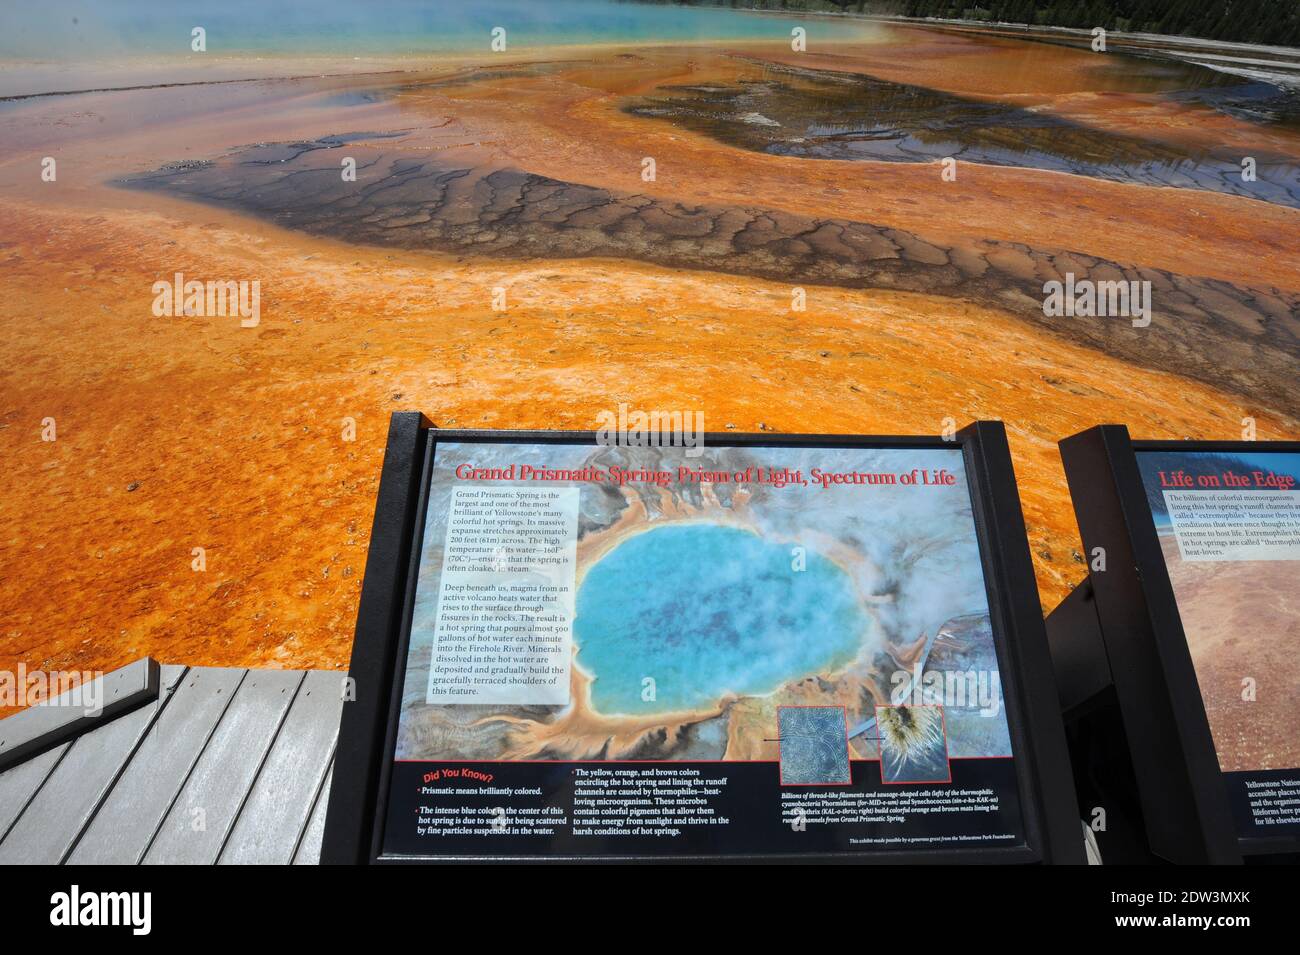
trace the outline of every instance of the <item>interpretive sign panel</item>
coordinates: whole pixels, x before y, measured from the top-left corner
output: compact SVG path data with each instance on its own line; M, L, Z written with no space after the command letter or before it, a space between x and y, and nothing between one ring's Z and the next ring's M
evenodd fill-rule
M1144 848L1161 860L1192 864L1241 862L1243 857L1293 855L1300 849L1300 669L1295 649L1300 638L1300 609L1295 602L1300 569L1300 442L1133 441L1123 425L1104 425L1063 440L1060 447L1085 549L1090 558L1088 577L1048 620L1063 698L1070 700L1069 729L1077 764L1096 764L1080 777L1098 785L1083 798L1112 802L1116 851L1138 862ZM1107 782L1131 777L1136 798L1107 788Z
M1079 840L1054 693L1029 701L1027 667L1050 673L1037 603L1008 601L1005 588L1033 584L1001 425L979 425L955 439L717 435L694 447L598 443L594 434L429 432L422 465L368 853L379 861L414 859L874 856L891 853L1038 861L1079 852ZM1041 706L1046 726L1030 738L1025 710ZM993 514L1015 502L1014 524Z
M1250 838L1300 832L1300 618L1300 452L1262 452L1238 450L1144 448L1139 444L1135 452L1151 511L1239 835Z

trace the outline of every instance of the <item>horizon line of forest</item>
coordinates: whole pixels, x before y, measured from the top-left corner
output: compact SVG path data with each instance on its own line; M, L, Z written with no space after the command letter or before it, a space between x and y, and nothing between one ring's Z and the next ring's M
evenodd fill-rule
M1034 26L1091 29L1098 27L1117 32L1146 33L1275 46L1300 47L1300 3L1295 0L980 0L974 3L963 0L637 0L652 3L785 12L854 12L866 15L895 15L918 19L931 18Z

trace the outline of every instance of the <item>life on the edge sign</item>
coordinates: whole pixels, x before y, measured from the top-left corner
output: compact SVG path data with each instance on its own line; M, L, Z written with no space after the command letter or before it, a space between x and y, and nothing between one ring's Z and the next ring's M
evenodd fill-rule
M1096 834L1103 858L1122 863L1233 864L1260 859L1279 861L1300 855L1300 669L1295 651L1300 634L1300 609L1295 605L1300 568L1300 443L1282 441L1134 441L1123 425L1102 425L1065 439L1059 444L1085 551L1090 555L1088 576L1051 614L1047 623L1081 803L1108 808L1107 826Z
M1148 448L1138 445L1135 454L1208 720L1238 834L1247 839L1300 833L1300 607L1300 451L1273 451Z
M1023 664L1010 650L1014 611L992 581L1012 550L993 537L970 470L986 452L970 428L957 441L722 435L698 447L601 445L590 434L430 432L423 457L370 850L376 861L411 859L873 856L890 853L1028 861L1049 860L1039 746L1026 739ZM994 479L1015 492L1008 464ZM1079 843L1077 817L1064 819Z

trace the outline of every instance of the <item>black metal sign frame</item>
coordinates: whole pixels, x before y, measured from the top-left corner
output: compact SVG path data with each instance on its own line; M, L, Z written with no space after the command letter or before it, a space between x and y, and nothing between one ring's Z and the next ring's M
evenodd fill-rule
M1300 853L1300 836L1238 837L1187 640L1139 469L1137 451L1300 452L1300 441L1133 441L1124 425L1101 425L1059 442L1086 556L1104 549L1105 571L1096 571L1048 617L1048 627L1060 690L1068 721L1100 704L1117 708L1128 753L1120 758L1134 779L1140 817L1134 823L1155 858L1182 864L1240 864L1244 857ZM1075 752L1075 768L1079 771L1085 759Z
M380 849L424 521L434 448L438 442L598 444L595 432L437 430L418 412L398 412L392 416L364 578L350 668L355 697L344 705L321 856L322 862L346 864L455 861L668 861L994 862L1083 862L1083 847L1066 746L1039 600L1005 430L1000 422L975 422L949 440L931 437L750 434L705 434L705 446L961 448L968 478L1013 748L1027 845L1013 848L859 852L769 856L699 855L504 858L499 856L386 857Z

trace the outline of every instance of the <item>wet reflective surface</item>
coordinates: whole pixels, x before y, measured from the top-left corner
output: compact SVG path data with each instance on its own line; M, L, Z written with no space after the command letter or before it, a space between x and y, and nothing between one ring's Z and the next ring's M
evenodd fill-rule
M736 147L772 154L819 159L900 162L935 162L947 157L977 163L1057 171L1120 182L1202 189L1300 208L1300 165L1283 155L1256 155L1256 181L1243 181L1240 155L1090 127L1042 110L959 96L938 90L883 80L869 75L801 69L770 64L756 64L756 77L731 85L665 87L626 106L632 115L670 122ZM1189 88L1173 93L1185 100L1213 104L1240 117L1272 122L1294 122L1293 99L1267 84L1253 83L1194 67L1154 66L1145 86L1186 84Z
M665 266L857 288L940 293L1005 309L1078 342L1101 347L1143 364L1206 381L1230 381L1234 389L1300 414L1299 397L1286 391L1293 374L1294 318L1300 314L1300 295L1270 288L1185 276L1082 254L1003 242L936 242L907 231L839 217L814 218L756 206L690 205L513 170L456 166L394 144L366 145L369 134L357 133L301 142L263 144L240 150L220 161L171 167L121 180L120 185L236 208L289 228L350 243L493 258L623 258ZM1044 314L1043 282L1063 280L1067 273L1083 281L1153 283L1163 308L1177 314L1181 335L1135 335L1126 318L1094 323ZM342 149L356 159L360 181L348 183L338 173ZM1242 326L1253 330L1248 342L1238 341Z

